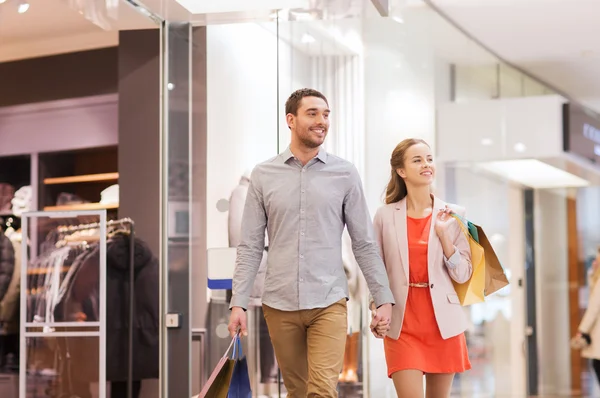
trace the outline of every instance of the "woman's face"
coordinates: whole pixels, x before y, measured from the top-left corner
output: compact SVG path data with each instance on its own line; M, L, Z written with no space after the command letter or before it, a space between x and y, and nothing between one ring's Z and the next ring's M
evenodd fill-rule
M430 147L423 143L419 143L412 146L406 151L404 161L404 167L396 170L399 176L404 179L407 185L418 186L428 186L432 184L435 174L435 166L433 160L433 155Z

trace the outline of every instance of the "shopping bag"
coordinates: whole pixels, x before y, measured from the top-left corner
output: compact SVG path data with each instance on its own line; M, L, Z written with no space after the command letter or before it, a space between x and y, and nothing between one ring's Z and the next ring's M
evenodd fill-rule
M471 252L472 274L470 279L464 283L459 283L452 281L457 295L462 306L470 305L483 302L485 297L486 268L485 255L484 249L471 234L468 226L470 222L461 218L456 214L451 215L457 220L457 223L467 238Z
M241 340L238 335L234 344L233 358L237 355L233 372L229 386L229 390L227 398L252 398L252 394L249 376L248 366L246 357L243 357L242 350Z
M486 270L485 274L486 278L485 285L485 296L488 296L507 286L509 283L504 270L495 252L484 231L480 226L476 226L480 244L483 248L485 253L485 258Z
M239 337L237 335L232 341L224 355L219 361L215 367L211 375L198 396L198 398L228 398L229 388L235 365L235 358L230 358L227 356Z

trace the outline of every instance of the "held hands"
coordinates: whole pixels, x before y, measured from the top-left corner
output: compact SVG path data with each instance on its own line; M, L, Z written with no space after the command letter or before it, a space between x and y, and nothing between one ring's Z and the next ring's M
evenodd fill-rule
M456 220L452 217L453 211L447 206L439 211L435 220L435 226L434 224L435 232L441 240L446 234L451 226Z
M370 327L373 334L376 338L382 338L386 335L390 328L391 317L392 309L392 305L388 303L376 308L375 309L374 304L371 309L372 321Z
M232 338L235 337L239 328L240 335L244 337L248 335L247 330L247 318L246 313L242 307L232 307L231 311L229 324L228 329Z

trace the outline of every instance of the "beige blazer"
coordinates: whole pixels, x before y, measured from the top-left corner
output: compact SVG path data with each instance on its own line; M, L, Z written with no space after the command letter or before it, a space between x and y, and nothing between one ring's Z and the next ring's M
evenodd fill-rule
M438 212L446 206L445 202L435 196L434 202L428 249L428 261L429 285L436 319L441 335L445 339L461 334L467 329L468 323L465 313L454 290L451 278L457 282L464 283L470 279L472 272L469 243L456 221L451 231L456 252L449 260L445 258L441 243L434 229L435 222ZM379 208L374 218L374 226L395 301L392 312L391 327L387 336L393 339L399 339L401 331L409 288L409 256L407 234L407 218L406 198L398 202L386 205ZM457 206L447 205L458 214L464 216L465 210Z
M589 298L588 305L578 329L579 331L590 335L591 339L591 344L582 350L581 354L584 358L595 359L600 359L600 322L598 322L600 315L600 281L595 283L591 289L591 293Z

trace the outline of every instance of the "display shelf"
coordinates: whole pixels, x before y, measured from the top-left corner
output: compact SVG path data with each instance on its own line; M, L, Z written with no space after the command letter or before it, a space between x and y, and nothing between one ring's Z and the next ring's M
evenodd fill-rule
M96 182L113 181L118 180L119 176L119 172L115 172L111 173L106 173L92 174L64 177L44 178L44 184L47 185L68 184L73 183Z
M55 206L48 206L44 207L44 211L63 211L86 210L99 210L108 209L106 210L114 209L118 209L119 205L118 203L109 204L97 203L82 203L78 204Z

